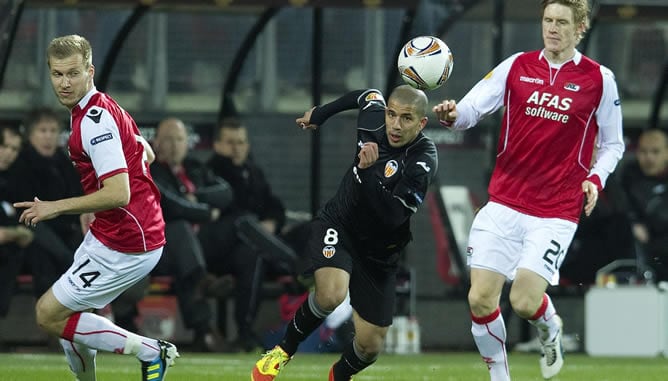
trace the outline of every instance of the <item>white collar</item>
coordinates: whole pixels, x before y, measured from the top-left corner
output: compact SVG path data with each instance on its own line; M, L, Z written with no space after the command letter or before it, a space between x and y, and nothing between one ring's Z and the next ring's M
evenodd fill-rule
M574 56L570 59L558 65L561 66L572 60L576 66L581 62L583 56L581 52L580 52L576 49L574 49L575 53ZM539 59L545 58L548 62L550 62L545 56L544 51L545 53L545 49L542 49L539 56Z

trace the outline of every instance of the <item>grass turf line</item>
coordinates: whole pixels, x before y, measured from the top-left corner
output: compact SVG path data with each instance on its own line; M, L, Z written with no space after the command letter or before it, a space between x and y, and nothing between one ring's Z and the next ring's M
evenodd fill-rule
M394 355L381 355L377 363L355 377L355 381L405 381L488 381L489 377L485 366L477 354L446 352L404 356ZM594 358L581 354L567 354L565 365L561 373L552 381L626 381L630 380L665 381L668 374L668 358ZM166 381L205 381L248 380L251 368L259 355L236 355L183 353L174 367L169 370ZM5 381L68 381L74 379L69 370L63 354L0 354L0 380ZM326 379L329 367L338 359L337 355L298 354L282 372L279 381L301 381ZM129 356L102 354L97 358L97 381L123 381L140 379L140 363ZM530 381L541 380L537 354L527 354L511 353L509 359L513 381Z

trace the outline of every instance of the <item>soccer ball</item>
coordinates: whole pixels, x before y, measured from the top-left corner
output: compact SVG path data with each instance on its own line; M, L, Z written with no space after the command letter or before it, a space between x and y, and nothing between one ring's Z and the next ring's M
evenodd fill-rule
M401 50L398 59L397 64L399 72L404 82L416 88L423 90L433 90L443 85L449 77L453 68L453 56L448 46L441 39L431 36L421 36L412 39L405 44Z

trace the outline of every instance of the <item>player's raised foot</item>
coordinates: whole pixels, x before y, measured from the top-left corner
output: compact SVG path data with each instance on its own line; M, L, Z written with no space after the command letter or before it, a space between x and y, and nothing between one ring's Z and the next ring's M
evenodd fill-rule
M276 345L274 348L265 353L259 361L255 365L251 374L251 381L271 381L276 378L283 367L288 363L291 358L280 346Z
M152 361L141 361L142 377L142 381L160 381L165 380L165 378L168 368L174 365L176 358L180 356L175 345L163 340L158 340L160 351L159 357Z
M559 331L553 340L546 342L541 342L541 351L540 366L542 375L544 379L550 379L559 373L564 363L562 341L563 323L561 319L557 314L552 319L557 319L556 321L559 326Z
M334 364L330 369L329 373L329 377L328 380L331 381L335 381L334 374ZM354 379L351 377L347 380L351 381Z

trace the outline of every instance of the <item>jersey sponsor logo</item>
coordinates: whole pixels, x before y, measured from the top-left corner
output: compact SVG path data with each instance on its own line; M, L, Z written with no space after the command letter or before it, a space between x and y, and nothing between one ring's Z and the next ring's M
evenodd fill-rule
M323 256L328 259L333 257L335 254L336 250L337 249L333 246L328 245L328 246L323 247L322 252Z
M398 168L398 164L395 160L391 160L386 163L386 165L384 171L384 175L387 179L388 178L392 176L397 172Z
M572 91L576 92L580 90L580 86L576 84L568 82L564 87L564 89L571 91Z
M538 107L527 106L525 110L525 115L535 117L556 121L566 124L569 119L569 115L558 111L568 111L573 101L573 98L563 97L563 98L558 95L545 92L535 91L528 98L526 103L537 106Z
M415 164L423 168L426 172L430 172L430 167L425 163L427 162L420 161Z
M544 80L539 78L530 77L524 76L520 76L520 81L523 82L535 84L542 85L544 84Z
M99 123L102 115L102 111L100 108L96 107L91 107L88 111L86 115L86 116L92 120L96 123Z
M534 91L526 102L530 104L535 104L539 106L543 106L557 109L563 111L569 110L573 100L567 97L562 98L558 95L551 94L546 92Z
M105 133L107 134L100 135L95 137L90 140L90 144L93 145L97 145L95 144L101 143L108 140L112 140L113 139L113 135L110 133Z

